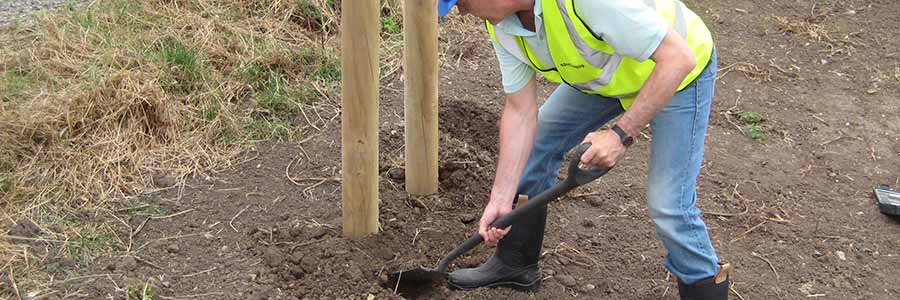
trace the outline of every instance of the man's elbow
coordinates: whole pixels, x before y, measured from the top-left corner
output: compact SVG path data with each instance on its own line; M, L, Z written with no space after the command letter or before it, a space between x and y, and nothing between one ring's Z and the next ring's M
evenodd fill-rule
M679 70L686 74L691 72L697 65L697 61L696 57L691 50L689 48L678 51L678 58L676 61L678 61L680 66Z

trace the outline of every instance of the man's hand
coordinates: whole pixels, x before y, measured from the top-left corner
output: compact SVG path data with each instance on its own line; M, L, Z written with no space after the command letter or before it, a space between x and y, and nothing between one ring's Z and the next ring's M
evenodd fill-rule
M505 201L491 201L485 208L485 209L479 223L479 234L483 237L485 244L489 247L495 247L501 238L507 234L511 227L511 226L504 229L496 228L489 225L508 213L512 210L512 203L501 203Z
M581 143L591 142L591 146L580 158L581 163L585 165L608 168L613 167L621 158L624 155L625 147L617 134L611 130L604 130L596 132L590 132Z

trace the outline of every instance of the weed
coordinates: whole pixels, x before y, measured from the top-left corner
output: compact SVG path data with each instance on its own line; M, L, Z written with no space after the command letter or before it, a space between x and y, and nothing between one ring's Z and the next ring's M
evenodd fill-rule
M768 119L765 116L759 113L745 111L738 114L738 119L746 125L748 130L748 136L757 141L761 143L765 141L766 137L765 133L763 133L764 127L760 124Z
M758 113L754 112L750 112L744 111L745 112L740 112L738 115L739 120L747 124L758 124L767 119L766 117Z
M126 300L154 300L154 293L152 288L148 282L146 282L143 287L127 287Z
M387 17L382 19L383 30L388 33L391 34L397 34L401 32L401 28L399 24L395 22L393 18L387 18Z
M114 235L111 231L108 226L94 225L79 232L77 236L70 238L66 246L67 257L73 258L78 261L83 265L87 265L91 261L93 256L100 250L107 249L112 246Z
M762 131L762 127L758 124L751 124L747 126L748 130L748 136L760 143L764 142L766 138L766 136Z

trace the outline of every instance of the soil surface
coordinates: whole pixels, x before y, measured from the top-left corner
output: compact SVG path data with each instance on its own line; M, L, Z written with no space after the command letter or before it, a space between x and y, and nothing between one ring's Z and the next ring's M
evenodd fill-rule
M706 147L706 158L699 184L699 202L721 260L735 265L731 299L898 299L900 295L900 220L879 213L870 190L878 183L900 186L900 40L896 37L900 16L900 3L893 1L773 1L699 0L685 2L703 17L715 33L720 59L720 77ZM135 200L134 206L149 203L168 215L155 218L125 210L119 212L118 237L131 240L125 256L101 257L79 274L63 273L44 299L103 299L126 286L152 285L162 299L399 299L392 289L383 287L389 273L421 265L433 266L442 256L473 233L490 188L497 148L497 122L503 99L494 55L481 27L472 21L466 28L443 29L442 46L450 49L442 59L440 95L440 194L427 197L408 197L403 188L402 81L397 73L388 76L382 84L381 127L381 234L358 240L341 239L340 154L339 120L333 112L321 111L320 131L303 143L262 143L231 168ZM662 264L665 252L655 233L645 205L644 183L651 132L647 129L617 168L597 182L576 190L552 204L541 263L544 279L541 290L530 293L499 289L454 292L441 287L417 298L423 299L677 299L677 286ZM739 118L739 112L756 112L766 116L758 131L766 136L762 143L748 137L749 129ZM451 269L476 266L494 251L481 246L456 261ZM63 258L48 258L47 264L72 264ZM544 83L543 95L554 87Z

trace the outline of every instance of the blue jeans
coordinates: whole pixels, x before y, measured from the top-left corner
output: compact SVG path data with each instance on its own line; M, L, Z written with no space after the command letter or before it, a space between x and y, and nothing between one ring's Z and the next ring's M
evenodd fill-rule
M659 236L668 253L665 264L670 271L684 282L689 284L715 275L718 270L718 260L700 211L696 206L696 180L699 174L703 157L704 143L713 96L717 69L717 56L714 52L706 68L694 82L674 95L670 102L651 120L652 137L651 150L646 187L649 211ZM547 189L554 184L565 153L581 141L586 135L624 112L618 100L597 95L585 94L567 85L560 85L540 108L538 119L539 124L534 146L518 188L518 193L532 197Z

